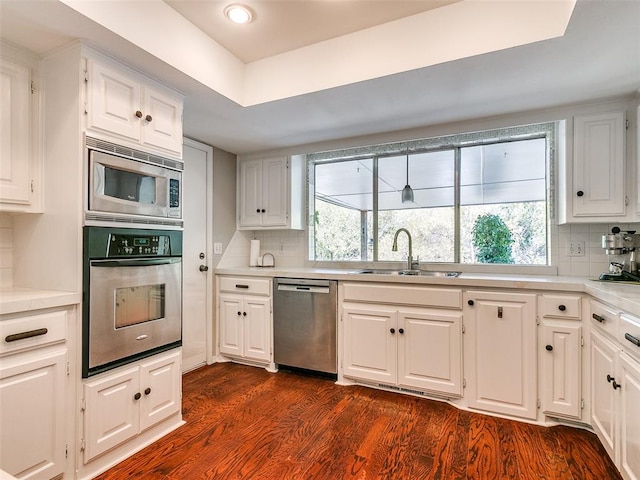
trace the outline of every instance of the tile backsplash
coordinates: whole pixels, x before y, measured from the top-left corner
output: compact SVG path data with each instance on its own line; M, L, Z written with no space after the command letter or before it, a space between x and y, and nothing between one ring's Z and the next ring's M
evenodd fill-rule
M0 214L0 288L4 288L12 286L13 282L13 216L6 214Z
M572 224L556 226L552 226L550 238L550 253L551 265L557 268L557 274L561 276L595 277L609 270L609 263L612 259L607 256L601 245L602 234L610 233L613 226L618 226L622 231L633 230L640 231L640 224L610 223L612 224ZM279 230L281 231L237 231L233 237L218 266L222 268L231 267L248 266L249 260L250 241L254 238L261 239L261 255L267 252L273 253L277 266L294 267L304 266L307 261L306 248L306 231ZM576 244L584 245L583 256L571 256L569 246L572 242Z

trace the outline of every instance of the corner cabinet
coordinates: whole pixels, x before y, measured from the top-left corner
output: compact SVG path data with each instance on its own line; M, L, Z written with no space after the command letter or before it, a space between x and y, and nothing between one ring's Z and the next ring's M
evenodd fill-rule
M19 213L32 212L36 213L41 212L42 190L40 178L41 164L39 141L39 105L40 91L37 79L37 70L38 60L28 54L8 45L2 44L2 57L0 57L0 112L3 126L0 132L0 212L14 212Z
M450 398L462 396L462 319L461 308L462 292L458 289L430 288L405 285L384 285L347 283L341 286L341 327L343 331L343 352L342 375L347 378L388 388L429 393Z
M466 291L465 296L464 316L465 320L465 375L467 388L465 394L469 407L480 410L530 419L537 419L536 329L536 294L501 292Z
M129 142L133 146L139 146L176 157L182 158L182 120L183 100L182 96L146 78L107 60L97 60L91 57L86 59L85 78L87 89L86 93L85 112L88 130L109 134Z
M275 368L272 363L271 279L244 277L230 277L220 276L218 280L218 302L219 353L238 361L269 366L271 369Z
M238 207L237 226L238 230L287 229L304 229L304 160L300 157L275 157L260 159L239 161L238 168L237 203Z
M540 395L542 412L546 415L557 417L564 417L577 420L582 419L582 409L584 404L582 396L582 361L583 345L582 324L583 298L577 295L559 294L544 294L539 297L539 311L542 317L538 347L538 353L540 372Z

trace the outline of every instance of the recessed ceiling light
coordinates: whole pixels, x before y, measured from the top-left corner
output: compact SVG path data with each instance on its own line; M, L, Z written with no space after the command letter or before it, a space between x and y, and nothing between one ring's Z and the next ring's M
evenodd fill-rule
M225 7L224 12L225 15L228 19L237 24L243 24L250 23L253 18L253 14L251 10L247 7L243 5L237 4L233 4Z

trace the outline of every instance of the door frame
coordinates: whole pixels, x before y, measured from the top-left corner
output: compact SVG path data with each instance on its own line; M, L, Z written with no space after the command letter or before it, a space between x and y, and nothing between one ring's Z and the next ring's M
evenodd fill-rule
M213 337L214 333L214 325L215 319L213 313L214 309L213 304L213 281L214 277L213 272L213 210L214 205L213 196L213 147L194 140L187 137L183 137L183 145L199 150L205 153L207 157L206 167L206 197L205 202L206 216L206 247L205 251L207 262L209 269L206 273L206 316L207 320L206 325L206 363L209 365L214 362L214 348L215 342Z

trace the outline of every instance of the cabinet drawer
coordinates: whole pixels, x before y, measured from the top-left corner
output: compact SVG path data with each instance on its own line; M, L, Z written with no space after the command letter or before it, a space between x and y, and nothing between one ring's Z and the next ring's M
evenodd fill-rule
M540 305L542 316L549 318L557 318L581 320L581 296L565 295L545 295L547 294L541 296L541 305Z
M58 311L40 314L20 317L4 320L0 320L0 354L3 354L28 348L38 347L44 345L52 343L65 341L67 334L67 310Z
M433 288L405 285L373 284L365 283L346 283L344 286L344 301L358 301L378 303L388 303L396 305L409 305L458 309L462 309L462 290L458 289Z
M271 280L269 279L245 277L219 277L219 283L220 291L223 292L242 293L247 294L269 296L270 294L270 290Z
M640 358L640 318L631 316L624 313L620 316L618 334L618 338L624 349L628 352Z
M591 303L591 311L590 316L592 325L596 325L610 334L615 336L617 334L617 330L619 318L619 313L615 310L596 301L592 300Z

